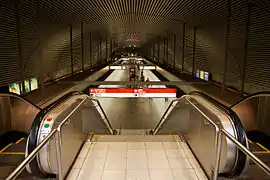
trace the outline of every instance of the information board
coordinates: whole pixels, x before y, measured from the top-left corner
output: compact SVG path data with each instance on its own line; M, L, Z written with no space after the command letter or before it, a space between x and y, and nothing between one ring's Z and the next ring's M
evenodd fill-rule
M20 91L20 86L19 82L15 82L9 85L9 92L15 93L19 95L21 94Z

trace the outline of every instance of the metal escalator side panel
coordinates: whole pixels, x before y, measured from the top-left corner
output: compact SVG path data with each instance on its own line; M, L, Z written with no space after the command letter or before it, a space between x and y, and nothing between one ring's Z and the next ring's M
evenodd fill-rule
M56 101L42 109L36 116L32 123L31 129L28 138L28 145L26 146L27 150L28 155L29 154L37 147L38 143L38 135L41 123L45 115L51 110L56 107L60 104L65 101L70 97L75 94L79 94L78 93L73 91L66 94ZM54 175L43 172L40 168L38 161L38 156L36 156L29 164L29 171L27 172L31 172L34 176L41 178L46 178L44 179L55 176Z
M37 147L38 143L38 134L41 122L42 122L43 115L43 111L41 111L36 117L34 121L33 122L32 126L28 139L28 143L26 147L27 149L27 154L29 154ZM46 179L52 176L50 174L45 173L40 169L38 161L38 156L36 156L29 164L27 171L37 177L41 178Z
M189 112L187 111L186 110L185 106L183 106L183 100L181 99L179 99L175 101L172 101L170 105L165 112L162 117L160 122L159 122L157 127L154 129L153 133L156 134L179 134L177 133L185 134L186 132L187 127L188 123L187 121L189 116Z
M54 129L58 128L58 127L69 113L79 104L89 96L83 95L76 95L71 97L66 101L60 104L55 108L46 114L43 119L41 123L38 135L38 144L40 144L45 137ZM62 140L60 145L66 148L61 150L62 157L62 161L68 160L63 164L63 172L65 173L69 167L78 150L77 146L80 146L83 141L84 137L77 138L79 142L73 142L73 135L77 137L77 134L82 133L82 124L77 125L77 122L80 123L80 117L76 117L76 121L73 115L69 118L72 119L67 123L63 125L60 131ZM57 174L57 167L56 144L55 137L53 138L43 147L38 156L38 161L40 169L44 172L51 174ZM63 158L68 150L71 150L70 154L65 158ZM67 145L66 141L72 141L68 143L69 148L65 145ZM68 138L65 137L68 135L72 136ZM79 133L76 133L78 129Z
M248 140L242 123L237 114L230 108L222 104L216 100L210 97L204 93L203 92L193 91L195 92L191 92L190 95L197 95L203 97L207 100L212 103L219 109L228 115L229 119L231 122L237 136L236 137L236 138L241 144L247 148L248 148ZM237 149L236 163L235 164L234 168L229 172L220 175L227 177L233 177L238 176L243 173L243 172L247 167L247 165L249 161L248 157L239 149Z
M211 103L207 101L201 97L200 96L196 97L192 96L194 97L189 97L194 103L198 102L197 105L207 116L211 118L212 121L218 125L220 129L224 129L237 139L238 139L238 135L235 128L233 123L230 118L227 114L221 111ZM221 161L220 162L219 173L228 172L230 172L235 166L237 161L237 157L238 155L236 146L227 138L223 136L222 139ZM213 133L214 132L214 128L211 124L206 121L207 122L204 122L201 128L201 132L200 133L202 134L204 130L209 131L206 128L211 128ZM213 134L214 139L213 137L212 141L215 142L215 134ZM216 151L213 151L213 155L214 153ZM203 128L204 125L205 128ZM215 147L212 148L215 149Z
M98 100L93 101L93 100L90 99L87 103L87 104L84 108L83 115L84 129L86 133L103 134L114 134L114 131L111 126L104 111L102 110L98 101Z

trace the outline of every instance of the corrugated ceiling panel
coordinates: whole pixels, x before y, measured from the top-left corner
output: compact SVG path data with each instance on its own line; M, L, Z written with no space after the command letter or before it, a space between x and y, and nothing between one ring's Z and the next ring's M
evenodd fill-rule
M192 68L193 54L193 37L194 39L193 35L194 35L193 31L193 27L189 25L186 25L185 34L185 44L184 61L184 70L189 71L187 72L192 72Z
M164 63L164 40L162 39L160 39L159 50L160 48L159 53L160 53L159 57L160 57L159 61L160 63Z
M53 59L52 62L56 62L55 65L56 65L53 71L55 71L56 72L54 76L54 78L58 78L71 73L72 72L71 65L72 64L71 62L70 43L69 28L68 26L63 34L66 36L53 47L52 48L50 53L55 55L51 58Z
M97 64L98 62L98 45L99 45L98 41L93 41L92 44L92 61L93 65Z
M91 66L90 55L91 51L90 53L90 33L84 33L84 41L83 39L84 45L83 44L84 48L84 67L87 68Z
M256 92L270 89L270 48L270 25L269 21L270 17L270 1L258 1L252 5L250 15L250 28L248 46L248 50L246 68L245 91L250 93L252 92Z
M227 26L222 23L218 22L217 23L205 22L203 26L198 26L196 29L196 38L195 61L195 70L198 69L209 71L212 75L213 80L220 82L224 81L223 80L224 69L225 61L225 55L226 33L226 27Z
M80 71L82 68L81 51L81 33L80 24L76 23L77 24L72 24L72 37L73 59L73 68L74 72Z
M196 31L196 38L195 55L195 68L194 66L195 71L197 70L201 70L208 71L210 70L209 57L210 57L213 50L211 43L209 43L208 38L209 40L209 35L205 29L201 28L197 28Z
M242 68L244 64L245 49L246 31L246 27L248 8L248 2L246 1L232 1L231 7L231 26L229 35L228 40L228 63L227 70L226 85L233 87L234 87L239 90L241 90L241 76Z
M37 7L36 1L26 0L22 1L20 1L20 8L21 36L21 41L22 57L24 64L24 71L23 78L26 79L36 76L38 76L40 64L38 60L36 59L31 58L32 56L38 48L38 41L37 26L36 5Z
M177 30L176 37L176 68L181 69L182 69L182 64L183 48L183 27L184 25L183 22Z
M0 74L0 86L6 85L12 82L20 80L20 62L18 52L18 40L16 30L16 15L15 13L16 9L14 5L8 5L10 4L6 2L2 4L1 3L0 10L0 43L0 65L1 69Z

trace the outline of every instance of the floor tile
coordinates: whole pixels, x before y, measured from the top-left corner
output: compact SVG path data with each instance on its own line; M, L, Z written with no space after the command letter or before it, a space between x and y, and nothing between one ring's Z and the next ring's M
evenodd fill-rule
M128 145L128 150L144 150L145 148L145 143L143 142L129 142Z
M104 170L102 174L102 180L125 180L125 170Z
M171 169L175 169L188 168L192 168L192 167L190 163L187 158L169 158L169 160L168 158Z
M87 156L88 150L89 149L82 149L79 154L78 157L79 158L85 158Z
M166 154L168 158L185 158L186 156L183 150L181 149L166 149Z
M178 142L163 142L163 145L165 149L179 149L180 146L179 146Z
M173 174L172 174L171 170L150 170L150 175L152 180L174 180Z
M156 158L157 157L162 158L166 158L166 152L163 150L146 150L147 156L149 158Z
M166 169L170 169L170 168L169 164L168 159L164 158L155 157L157 158L150 158L146 159L148 160L149 169L158 170Z
M146 158L146 151L144 150L128 150L127 154L127 158L132 158L136 157L134 158L138 157L136 158L142 158L140 157L145 158Z
M126 180L150 180L149 173L149 171L147 170L127 170L126 175Z
M82 148L83 149L89 150L92 145L91 142L85 142Z
M192 169L172 169L173 174L175 179L178 180L178 179L185 180L198 180L198 177L196 175L194 170Z
M96 170L98 169L92 170L94 169L82 169L79 173L78 178L77 176L77 180L99 180L101 179L102 171L103 173L102 169Z
M120 150L125 151L127 150L127 144L129 143L125 142L111 142L110 147L109 145L109 150L119 150L122 151Z
M96 158L90 159L92 158L88 158L88 160L87 158L81 168L86 170L89 169L89 170L96 169L103 169L105 165L105 159L103 158Z
M122 158L126 158L127 156L127 151L123 151L109 150L107 153L107 158L110 159L115 158L113 159Z
M136 170L147 170L148 168L147 158L145 157L134 157L132 158L128 158L127 161L127 169Z
M188 145L187 144L183 142L179 142L179 143L183 149L189 149Z
M80 169L72 169L69 174L67 178L67 180L76 180L77 177L79 173Z
M125 158L114 158L108 159L107 157L105 164L105 169L108 170L125 170L126 168L126 163L127 159Z
M147 142L145 143L146 145L146 149L149 150L163 150L164 148L162 142Z
M90 150L87 155L86 158L104 158L105 159L107 155L107 150Z
M188 159L190 163L193 168L201 168L200 165L195 158L188 158Z
M78 157L75 162L72 168L75 169L80 169L82 166L84 162L85 158L82 158Z
M109 142L94 142L92 145L91 151L92 150L103 150L101 149L105 150L103 149L108 149L108 148L110 144Z
M201 168L195 168L194 170L196 174L199 178L206 178L206 176L204 172Z
M195 158L192 152L193 151L187 150L184 149L185 153L188 158Z

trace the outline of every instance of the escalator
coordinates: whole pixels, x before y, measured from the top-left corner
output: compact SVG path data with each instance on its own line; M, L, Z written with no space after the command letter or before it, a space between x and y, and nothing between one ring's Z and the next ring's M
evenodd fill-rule
M1 93L0 96L0 157L0 179L3 179L17 167L24 159L26 145L26 141L29 132L31 128L32 122L37 114L40 112L40 108L23 98L15 94L11 93Z
M250 150L258 157L264 162L269 165L270 165L270 122L269 120L270 116L269 108L270 106L270 93L266 92L261 92L263 93L259 93L253 94L248 96L244 99L231 106L231 108L238 116L241 120L247 135L249 142Z
M111 124L99 101L79 92L71 92L38 113L34 119L29 136L27 140L26 155L33 153L51 133L54 133L45 145L41 149L36 156L27 166L27 172L25 169L18 179L34 179L34 177L45 179L52 178L66 179L71 179L75 171L79 177L77 161L81 161L82 157L87 158L85 162L96 162L92 158L100 155L95 146L102 147L106 144L111 144L117 151L125 144L126 148L130 143L145 144L144 148L149 148L166 147L167 145L181 147L177 152L184 150L185 158L187 158L191 164L193 175L195 174L194 178L202 179L207 177L212 179L215 168L216 140L215 130L210 123L209 119L215 123L219 128L223 128L245 147L249 148L247 137L237 113L204 94L200 92L193 92L178 99L172 101L159 122L156 127L149 132L145 131L145 134L130 134L128 130L122 129L122 134L114 129ZM222 137L222 143L221 156L218 172L219 177L225 179L229 178L238 179L269 179L269 177L262 174L248 159L229 139ZM87 168L87 178L92 177L93 169ZM150 162L151 166L156 167L159 163L160 167L166 167L160 163ZM173 157L182 157L181 153ZM127 155L125 158L127 162L129 161ZM196 172L196 167L201 173ZM151 158L158 159L158 156ZM149 154L150 158L154 155Z
M84 145L100 142L142 142L146 143L150 141L157 142L166 143L171 141L168 135L172 134L174 138L173 142L177 144L185 143L187 147L187 152L192 154L196 159L200 167L209 178L212 177L213 169L213 163L215 151L213 145L215 141L214 128L210 128L202 112L221 126L225 125L221 123L227 123L227 130L240 142L247 148L247 140L240 122L235 113L229 109L225 109L222 105L218 104L207 96L201 93L195 92L189 95L185 95L171 103L175 106L167 112L166 110L167 115L163 117L157 127L147 134L136 136L127 134L118 136L113 136L118 133L112 128L107 117L98 101L93 99L86 95L77 92L73 92L39 113L35 119L27 143L27 154L30 154L52 130L58 127L62 123L61 136L61 170L62 177L68 177L71 172L75 162L85 150ZM59 173L58 169L58 165L59 158L56 151L57 138L52 138L49 142L31 162L27 168L28 172L37 177L44 178L54 177ZM222 145L221 167L219 170L219 177L236 177L242 174L248 162L246 156L243 156L231 142L223 138Z

